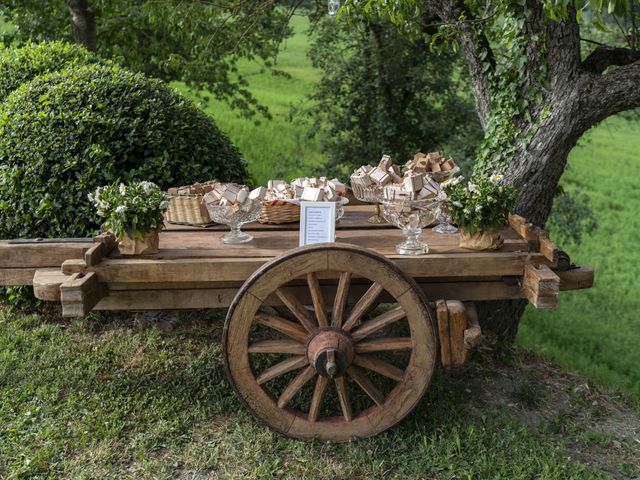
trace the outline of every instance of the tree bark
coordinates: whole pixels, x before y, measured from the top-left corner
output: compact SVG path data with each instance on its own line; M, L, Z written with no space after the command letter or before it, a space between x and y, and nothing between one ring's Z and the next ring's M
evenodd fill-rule
M73 39L75 43L83 46L91 51L96 51L97 47L96 15L88 0L67 0L67 4L71 15L71 30Z

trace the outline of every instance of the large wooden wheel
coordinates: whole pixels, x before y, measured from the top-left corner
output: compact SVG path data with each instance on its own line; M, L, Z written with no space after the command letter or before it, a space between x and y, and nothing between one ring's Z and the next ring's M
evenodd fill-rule
M384 257L365 249L349 245L323 244L299 248L269 262L253 274L240 290L228 312L223 337L224 361L230 381L241 399L259 419L277 431L295 438L343 441L375 435L397 424L415 407L430 383L437 356L437 343L433 319L422 292L414 281ZM269 305L284 304L291 315L281 315Z

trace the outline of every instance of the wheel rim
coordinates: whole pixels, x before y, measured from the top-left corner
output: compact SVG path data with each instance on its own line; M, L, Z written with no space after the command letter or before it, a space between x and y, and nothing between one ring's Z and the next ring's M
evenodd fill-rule
M416 405L429 385L435 366L437 346L433 320L423 295L416 283L385 258L369 250L347 245L325 244L297 249L264 265L242 287L229 310L223 337L224 360L229 378L240 398L259 419L279 432L295 438L343 441L371 436L390 428L404 418ZM277 299L291 312L290 320L270 311L267 305ZM393 300L396 304L374 311L368 319L367 314L380 299ZM400 336L388 336L390 331L399 330ZM335 277L335 286L320 285L331 281Z

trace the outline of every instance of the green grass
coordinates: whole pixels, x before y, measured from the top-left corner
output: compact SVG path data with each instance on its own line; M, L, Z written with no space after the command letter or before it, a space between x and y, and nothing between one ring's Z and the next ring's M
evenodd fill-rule
M640 123L613 117L587 133L571 153L568 171L564 174L590 195L599 226L597 231L578 246L567 250L574 262L594 265L596 275L595 288L585 291L569 292L561 294L558 310L552 311L537 311L530 307L520 328L519 343L565 366L582 371L598 381L624 388L640 396L640 289L640 254L638 250L640 229L640 191L637 184L640 174Z
M309 47L306 33L309 27L307 16L294 16L291 23L295 33L293 37L287 40L277 60L276 68L287 73L291 77L278 76L262 69L254 63L240 62L239 69L249 82L251 91L260 102L268 107L273 117L272 121L256 116L252 121L241 117L226 104L213 100L202 106L214 119L220 128L227 133L240 149L249 164L250 173L257 183L264 184L270 179L281 177L291 178L319 171L319 166L325 157L320 153L319 138L308 139L308 130L297 122L289 120L289 115L292 106L303 107L305 103L305 97L313 92L314 84L320 79L320 72L312 67L306 55ZM180 84L174 84L180 90L198 101L196 97Z
M269 430L254 420L236 398L224 375L220 346L222 315L213 314L207 319L186 319L169 335L135 320L102 322L96 316L66 324L38 316L15 315L0 310L0 478L260 478L325 479L344 478L416 478L577 479L600 478L596 470L572 458L562 438L545 426L529 428L503 409L477 402L477 387L463 377L447 379L440 374L417 409L399 426L375 438L348 444L328 444L290 440ZM482 378L484 383L495 373L487 371L467 374L469 379Z

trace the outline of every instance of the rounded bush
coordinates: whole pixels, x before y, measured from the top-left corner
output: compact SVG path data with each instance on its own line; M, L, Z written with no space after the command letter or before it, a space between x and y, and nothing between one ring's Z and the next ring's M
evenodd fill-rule
M218 130L211 119L191 102L161 82L112 66L93 65L73 68L37 78L13 91L0 106L0 237L56 237L92 235L99 224L99 219L87 196L99 186L119 181L145 180L154 182L163 188L213 179L243 183L247 180L246 167L238 151L226 136Z
M29 45L19 48L7 48L0 51L0 102L21 85L28 82L41 75L58 71L73 66L82 66L100 62L97 56L80 46L57 41Z

